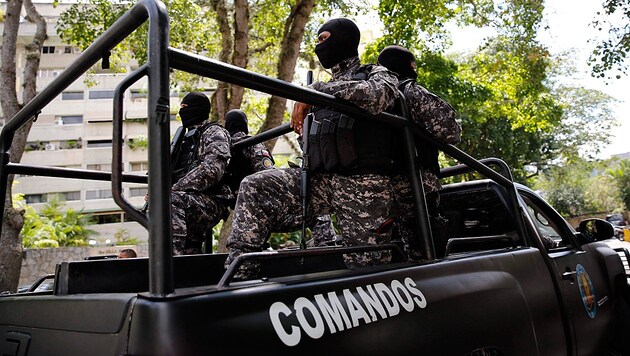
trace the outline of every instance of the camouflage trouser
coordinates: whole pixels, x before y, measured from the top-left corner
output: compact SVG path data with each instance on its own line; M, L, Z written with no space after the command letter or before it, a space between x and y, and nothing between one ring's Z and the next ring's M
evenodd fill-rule
M202 244L205 239L206 234L211 234L212 228L222 219L227 215L227 208L222 201L213 197L200 193L195 192L173 191L171 195L172 205L173 251L175 255L194 254L202 253Z
M414 204L414 199L410 182L406 176L400 175L396 175L391 178L391 182L394 192L393 212L396 216L393 226L392 235L393 240L400 241L406 254L410 257L416 259L421 258L418 251L413 251L411 247L410 242L417 233ZM439 194L437 192L442 188L436 175L428 171L423 171L422 179L426 198L427 209L432 220L438 217Z
M317 216L335 212L345 246L385 244L390 242L390 233L377 233L378 227L389 217L393 193L388 177L372 174L351 176L326 173L313 175L310 180L311 193L307 214ZM230 264L235 257L242 253L260 251L265 238L273 231L277 230L290 214L295 216L297 222L301 224L300 170L294 168L263 171L246 177L241 184L234 213L232 231L226 243L230 253L225 266ZM380 252L345 255L344 260L349 267L373 264L390 260L391 253Z

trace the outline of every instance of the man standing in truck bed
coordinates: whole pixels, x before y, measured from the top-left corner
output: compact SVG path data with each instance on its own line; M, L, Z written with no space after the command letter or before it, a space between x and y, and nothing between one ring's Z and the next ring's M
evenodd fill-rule
M173 164L172 209L173 249L175 255L201 253L206 234L212 232L212 227L227 216L228 212L226 202L231 198L231 192L227 184L220 183L225 173L231 156L230 151L230 137L228 132L222 127L216 123L207 121L210 111L210 101L204 93L192 92L183 97L179 114L187 131L182 142L174 156Z
M382 50L378 58L378 63L397 74L399 78L399 88L403 93L411 115L411 120L425 129L439 141L449 144L458 144L461 139L461 127L456 121L456 113L450 105L440 98L416 83L417 78L415 57L412 52L403 47L392 45ZM411 185L403 166L398 164L394 169L392 180L392 184L395 193L394 206L394 212L397 216L394 225L394 237L402 241L405 251L411 258L421 258L418 253L410 248L410 242L416 232L414 221L413 206L414 202L411 190ZM432 221L438 223L440 218L438 211L439 197L438 192L441 188L438 177L440 171L437 148L425 144L417 145L422 167L423 188L426 195L427 208Z
M379 233L379 227L389 217L393 192L388 175L392 160L391 151L391 130L386 125L350 118L330 110L318 108L314 112L313 128L327 122L345 132L314 130L305 134L321 140L326 134L344 138L339 144L346 145L347 150L326 151L326 158L316 164L312 164L311 191L308 213L318 215L336 213L344 245L371 245L388 243L390 236L386 233ZM318 31L318 44L315 51L323 67L332 69L333 78L329 83L319 82L311 84L314 89L349 101L374 114L382 112L392 106L398 94L396 76L383 67L377 66L361 67L358 52L360 34L357 26L351 20L340 18L327 21ZM301 209L300 192L300 170L295 168L260 172L244 179L240 187L236 205L232 231L227 244L230 253L225 266L242 253L259 251L269 231L273 231L284 215L299 214ZM389 260L390 255L386 251L343 256L348 266L367 265ZM296 132L301 133L304 119L311 106L303 103L296 103L292 115L292 126ZM255 265L244 265L240 272L251 275L255 273ZM312 144L308 152L313 158L313 153L322 149L320 145ZM354 157L347 157L348 152L354 153Z

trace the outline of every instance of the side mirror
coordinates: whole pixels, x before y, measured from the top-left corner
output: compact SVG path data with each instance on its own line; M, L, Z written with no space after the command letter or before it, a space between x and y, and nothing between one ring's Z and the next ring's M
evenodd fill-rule
M600 241L612 238L614 235L614 229L611 223L607 221L600 219L587 219L580 222L578 229L579 232L590 241Z

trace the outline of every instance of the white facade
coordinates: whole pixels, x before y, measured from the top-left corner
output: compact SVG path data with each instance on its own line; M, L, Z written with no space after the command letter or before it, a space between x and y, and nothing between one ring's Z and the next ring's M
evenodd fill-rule
M113 93L116 86L127 75L98 69L87 78L83 76L71 85L59 96L43 109L29 134L25 152L21 163L28 164L110 171L112 159L112 131ZM125 216L111 198L111 182L63 179L47 177L17 176L14 193L23 193L28 204L39 210L52 196L57 195L66 202L66 207L93 213L100 224L91 228L99 233L97 240L111 239L114 234L124 228L129 236L145 240L147 236L147 231L135 222L125 222ZM129 141L147 139L147 102L146 95L147 79L143 78L125 93L123 136L125 140L123 147L123 168L126 173L147 174L147 148L130 149ZM70 64L80 56L79 49L63 43L54 30L58 15L69 5L60 4L55 8L49 3L36 3L37 10L48 20L48 37L43 46L37 84L38 92L46 87ZM24 21L20 27L17 54L17 87L19 92L22 86L22 70L24 63L24 46L32 41L35 28L33 24ZM123 184L124 196L136 207L143 206L146 184ZM295 155L299 148L287 139L280 139L273 152L278 155ZM172 94L170 100L172 134L179 125L175 118L180 99L177 94ZM0 11L4 11L7 3L1 3ZM0 110L0 123L5 122ZM0 22L0 33L4 26ZM127 71L136 69L128 66ZM86 79L90 81L90 85L86 85Z
M59 96L43 109L29 134L25 152L21 163L28 164L110 171L112 160L112 129L113 95L115 87L127 74L110 74L99 69L96 74L91 74L89 78L93 85L87 85L85 75L71 85ZM57 195L66 202L66 207L94 214L99 224L91 228L99 233L97 240L111 239L116 232L123 228L127 230L129 236L144 240L147 236L147 231L135 222L124 222L124 215L111 198L111 182L76 180L47 177L17 176L14 193L23 193L28 204L39 210L52 196ZM147 101L145 93L147 82L146 77L125 92L123 136L125 140L123 147L123 165L125 173L147 174L147 148L131 149L127 143L134 139L147 139ZM48 22L48 37L43 46L37 84L38 92L46 87L70 64L80 56L79 48L65 45L55 33L55 25L58 15L68 6L62 4L56 8L49 3L39 3L35 6ZM31 42L35 26L24 21L20 27L17 54L17 90L22 88L22 71L24 63L24 46ZM124 184L124 195L134 206L141 207L144 203L146 184ZM180 98L175 94L171 99L171 132L180 124L174 118L179 106ZM0 5L0 9L4 11L6 3ZM0 31L4 28L0 22Z

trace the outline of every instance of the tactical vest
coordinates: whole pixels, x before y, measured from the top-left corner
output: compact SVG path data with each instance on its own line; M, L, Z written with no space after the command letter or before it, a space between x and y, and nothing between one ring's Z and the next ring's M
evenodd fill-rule
M392 129L387 125L382 123L363 120L356 120L348 116L326 108L314 108L312 112L314 117L311 123L308 135L309 144L308 151L310 158L310 170L314 172L334 172L346 175L375 173L373 174L388 174L393 165L393 146ZM353 80L366 80L373 66L367 65L359 67L353 76Z
M198 127L189 130L185 133L184 137L176 151L172 164L172 183L175 184L190 171L199 165L198 154L198 148L202 134L210 125L206 126Z
M231 150L231 158L225 173L222 179L222 184L227 184L233 192L236 192L239 188L241 181L247 176L256 172L253 168L253 163L251 159L245 155L245 151L253 148L248 147L238 150ZM269 163L269 168L273 167L274 162L273 158L269 152L265 148L264 152L255 152L254 157L264 156L268 157ZM243 139L250 137L246 135ZM267 162L265 162L265 166L267 166Z
M419 157L422 168L431 172L437 176L439 176L440 170L438 159L438 149L434 146L424 142L419 145L416 145L416 149ZM394 173L401 174L406 174L405 168L408 164L404 161L405 157L403 149L399 144L396 148L396 157L394 169ZM415 81L409 78L399 82L398 88L404 95L405 87ZM398 101L394 110L396 115L402 116L402 110ZM398 142L404 142L401 138ZM410 117L408 119L413 121Z

